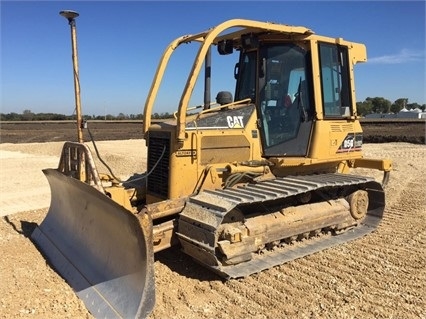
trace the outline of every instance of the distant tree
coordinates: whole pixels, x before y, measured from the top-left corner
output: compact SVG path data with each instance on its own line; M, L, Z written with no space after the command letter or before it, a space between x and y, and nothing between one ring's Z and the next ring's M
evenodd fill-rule
M392 104L391 101L388 100L382 97L375 97L373 98L367 97L366 101L371 101L372 105L372 109L373 113L389 113Z
M408 100L408 98L398 98L391 106L391 112L396 113L397 113L403 109L407 104Z
M2 112L1 117L1 121L21 121L22 119L22 115L17 113L11 112L13 113L3 114Z
M119 113L117 117L118 120L123 120L127 118L127 116L123 113Z
M34 113L32 113L32 111L28 109L27 109L23 111L22 116L22 120L29 121L30 121L34 119Z
M371 101L367 101L367 100L363 102L356 102L357 112L359 116L364 116L372 113L372 105Z

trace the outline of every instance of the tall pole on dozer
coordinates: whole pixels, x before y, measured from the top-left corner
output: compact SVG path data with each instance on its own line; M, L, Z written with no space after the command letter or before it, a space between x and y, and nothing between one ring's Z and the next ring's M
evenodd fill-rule
M64 17L68 20L71 30L72 54L74 77L75 101L76 108L77 126L77 135L79 143L83 143L83 131L82 133L83 124L81 110L80 87L79 76L78 61L77 48L76 25L75 18L79 16L77 12L69 10L63 10L65 11L60 11L60 15Z

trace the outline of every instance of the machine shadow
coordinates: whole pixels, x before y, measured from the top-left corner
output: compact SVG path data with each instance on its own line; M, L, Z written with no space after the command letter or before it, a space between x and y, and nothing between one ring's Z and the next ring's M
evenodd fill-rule
M20 220L20 230L14 222L10 220L8 216L4 216L3 218L5 222L11 226L13 230L19 234L23 235L25 238L29 239L34 246L43 257L48 266L52 269L60 276L65 280L66 280L60 273L57 269L51 262L48 257L39 246L36 242L31 236L34 231L38 226L37 222L33 222L22 220Z
M157 253L154 256L155 260L167 266L170 270L188 278L196 279L200 281L226 281L224 279L215 273L209 270L181 251L180 246L174 246L170 248Z
M20 221L21 225L20 230L14 222L10 220L8 216L4 216L3 218L5 222L11 226L13 230L19 234L23 235L27 238L28 238L33 242L31 239L31 235L34 230L38 225L37 223L33 222L24 221L22 220Z

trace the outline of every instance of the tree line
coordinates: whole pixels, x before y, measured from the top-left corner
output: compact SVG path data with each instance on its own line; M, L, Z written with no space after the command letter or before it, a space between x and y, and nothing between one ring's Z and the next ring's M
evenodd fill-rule
M30 110L24 110L23 113L0 113L0 121L51 121L72 120L76 120L76 114L68 115L53 113L34 113ZM129 114L120 113L116 116L109 114L101 116L99 115L83 115L83 121L94 120L102 120L106 121L117 120L143 120L143 114ZM153 119L165 119L172 118L174 114L170 114L167 112L163 113L154 113L152 116Z
M408 103L408 98L401 98L397 99L394 103L382 97L376 97L372 98L368 97L362 102L357 102L356 104L358 115L363 116L374 113L385 114L393 113L397 113L405 107L407 110L419 108L424 112L426 108L426 104L420 105L417 103Z
M405 107L407 110L418 108L425 112L426 104L420 105L417 103L408 103L408 98L399 98L394 103L382 97L368 97L362 102L357 102L356 104L358 115L363 116L374 113L386 114L391 113L397 113ZM0 113L0 121L34 121L63 120L75 120L75 114L71 115L67 115L54 113L34 113L30 110L26 109L21 113ZM143 120L143 114L129 114L120 113L116 116L109 114L101 116L99 115L83 115L83 120L87 121L90 120ZM164 113L154 113L152 116L153 119L165 119L172 118L174 114Z

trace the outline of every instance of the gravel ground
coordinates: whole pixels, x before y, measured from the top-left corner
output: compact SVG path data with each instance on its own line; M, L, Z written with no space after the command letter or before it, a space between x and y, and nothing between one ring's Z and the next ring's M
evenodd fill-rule
M426 209L424 187L426 183L425 164L426 146L406 143L389 143L385 144L364 144L365 156L377 158L391 158L395 164L386 192L386 207L384 220L375 232L361 239L305 257L243 279L225 281L200 266L174 248L155 254L155 270L157 301L151 319L172 318L329 318L426 318ZM34 227L42 221L46 213L46 209L23 211L3 217L0 221L0 250L2 254L0 261L0 318L93 318L68 285L49 265L29 237ZM143 170L147 153L141 140L131 140L99 143L101 152L113 168L122 176ZM10 168L6 176L13 176L22 170L18 162L26 155L33 157L37 154L52 156L57 153L57 145L48 143L0 144L0 151L17 152L22 156L16 159L15 171ZM358 169L359 174L373 175L371 171ZM9 178L2 175L3 183L8 183ZM381 175L375 172L373 176L379 179ZM20 192L19 188L10 191Z

